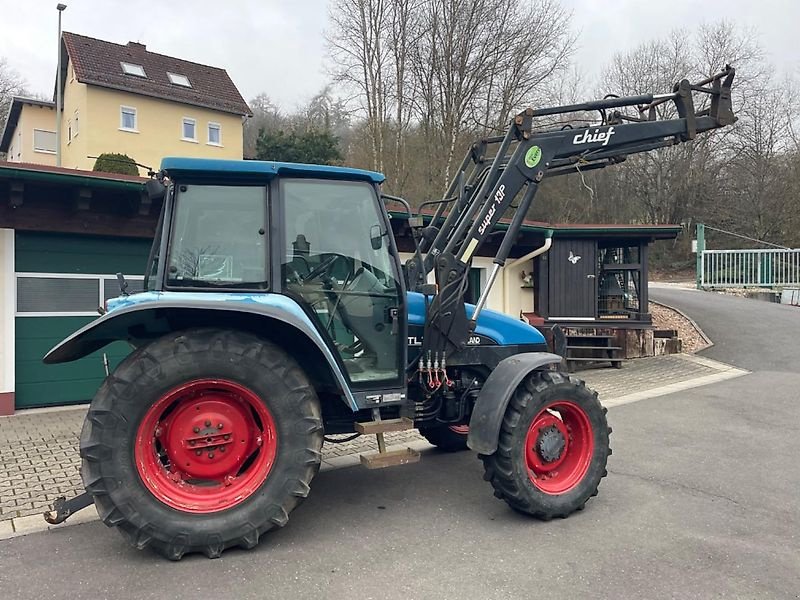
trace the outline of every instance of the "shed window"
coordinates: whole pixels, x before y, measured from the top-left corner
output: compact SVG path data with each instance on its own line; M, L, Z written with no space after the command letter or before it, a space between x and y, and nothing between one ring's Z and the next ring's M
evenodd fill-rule
M598 299L598 306L600 318L611 319L621 319L630 318L642 312L647 312L647 307L641 307L643 272L643 266L641 262L641 249L638 245L603 247L598 249L598 267L599 276Z

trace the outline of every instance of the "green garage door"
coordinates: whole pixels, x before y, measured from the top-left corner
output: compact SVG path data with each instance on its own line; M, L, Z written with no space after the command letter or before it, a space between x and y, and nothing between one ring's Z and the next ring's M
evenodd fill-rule
M114 273L123 272L130 282L130 291L141 288L141 280L151 241L146 240L41 233L15 232L15 265L17 284L16 340L16 408L27 408L85 402L91 399L104 377L101 351L75 362L57 365L44 365L41 360L45 353L63 339L98 316L97 309L104 299L120 295ZM104 348L113 367L131 351L129 345L119 342Z

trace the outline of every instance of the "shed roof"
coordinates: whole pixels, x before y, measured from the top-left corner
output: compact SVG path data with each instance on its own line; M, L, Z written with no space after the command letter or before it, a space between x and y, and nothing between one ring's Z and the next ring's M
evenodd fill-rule
M78 185L89 187L125 189L132 191L140 191L147 178L135 176L74 169L36 164L0 161L0 179L9 179L25 181L33 181L51 184Z

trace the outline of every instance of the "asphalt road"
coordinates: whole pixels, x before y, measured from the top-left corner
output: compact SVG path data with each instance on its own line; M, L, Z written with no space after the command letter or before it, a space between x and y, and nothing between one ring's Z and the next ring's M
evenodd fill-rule
M716 293L670 287L651 286L649 292L650 298L678 308L693 318L713 341L715 345L700 354L754 371L769 371L795 373L800 372L800 308Z
M717 343L708 355L756 371L749 376L611 409L613 455L599 495L588 503L586 510L567 519L544 523L519 516L493 497L473 454L427 454L420 463L379 472L353 468L319 474L308 501L293 513L288 527L268 536L255 551L229 551L216 561L193 555L176 564L129 548L117 533L96 522L0 542L0 594L4 598L232 598L486 599L526 598L798 598L800 593L800 522L797 493L800 488L800 374L800 310L691 292L653 290L653 296L680 306L697 320Z

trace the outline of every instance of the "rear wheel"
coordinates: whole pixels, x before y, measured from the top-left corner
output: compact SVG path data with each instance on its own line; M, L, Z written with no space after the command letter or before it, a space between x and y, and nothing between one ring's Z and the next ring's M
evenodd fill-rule
M465 424L459 425L441 425L431 428L421 430L420 433L433 445L445 452L453 452L467 450L467 441L469 430L469 426Z
M507 408L501 427L497 451L491 455L481 455L485 470L485 479L493 485L497 497L506 501L512 508L545 520L555 517L564 517L583 508L586 501L597 493L599 482L606 474L607 459L610 454L609 437L611 430L607 425L606 410L599 402L597 394L587 389L582 381L562 373L538 371L531 374L515 392Z
M271 343L242 332L199 329L168 335L134 352L108 377L93 400L81 435L82 477L106 525L117 527L138 549L150 546L174 561L188 552L202 552L213 558L230 546L254 547L263 533L286 523L288 515L308 493L310 482L320 466L322 425L318 399L306 376L293 359Z

